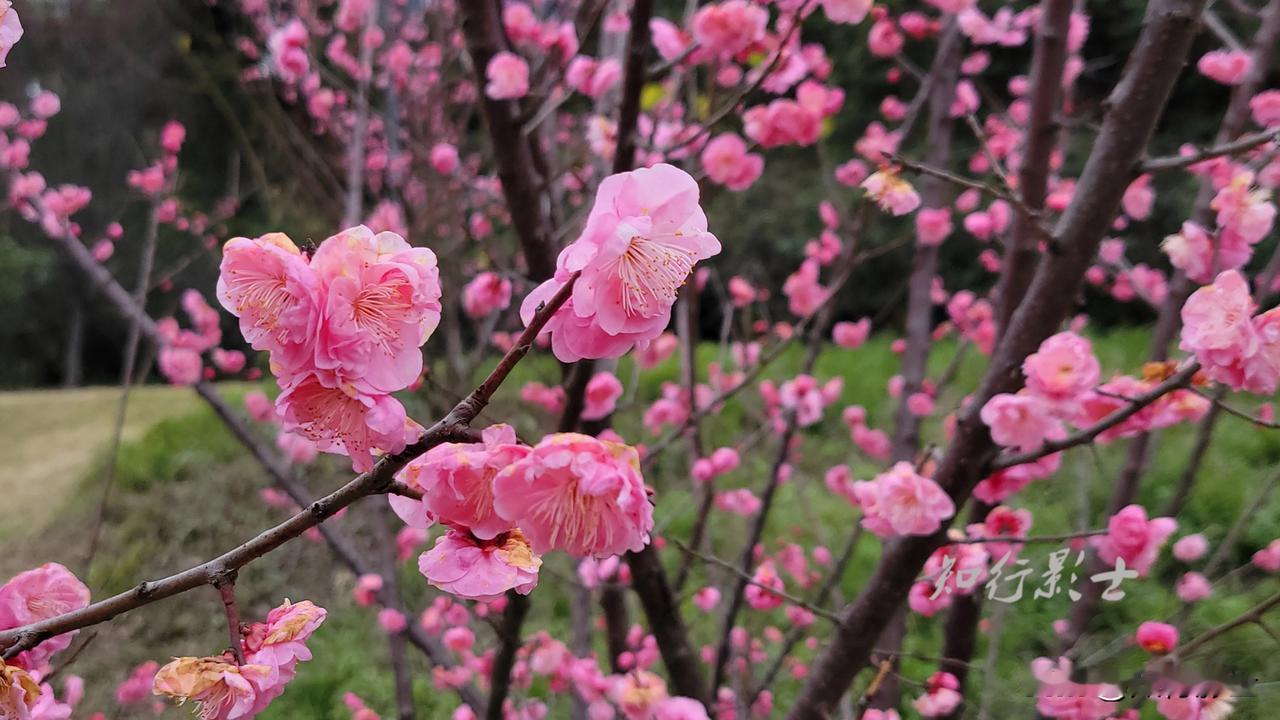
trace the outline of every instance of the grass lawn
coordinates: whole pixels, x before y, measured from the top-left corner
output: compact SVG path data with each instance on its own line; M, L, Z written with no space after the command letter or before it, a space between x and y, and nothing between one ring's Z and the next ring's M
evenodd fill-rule
M131 410L131 435L122 452L120 484L100 553L87 577L96 597L190 566L245 539L282 516L251 498L262 486L262 473L190 392L146 387ZM44 525L4 561L9 571L51 560L77 563L84 523L96 504L96 473L111 426L115 392L103 388L96 412L55 392L0 395L4 436L20 440L4 462L4 481L16 488L31 477L16 514L0 513L0 531L10 519L23 530ZM349 718L340 695L354 690L386 717L394 715L385 643L371 613L349 600L354 577L334 567L326 547L303 539L248 567L237 584L246 616L260 615L284 597L313 599L331 610L330 619L314 639L315 658L263 718ZM98 627L96 637L74 666L88 681L85 710L110 709L109 693L137 661L216 652L226 641L217 595L210 590L167 601ZM770 552L787 542L838 548L857 520L853 509L826 491L821 476L832 464L850 463L859 479L879 470L855 456L836 406L821 424L808 428L769 522L766 546ZM1222 420L1190 504L1177 520L1216 544L1280 461L1280 432L1266 432L1230 416ZM985 671L990 642L982 640L975 660L990 718L1032 718L1035 686L1026 665L1052 644L1051 622L1070 612L1066 596L1040 600L1029 597L1005 610L989 672ZM1083 519L1096 528L1125 452L1121 441L1111 446L1071 451L1054 479L1033 484L1015 502L1035 511L1034 534L1070 533ZM1258 681L1233 718L1270 719L1280 699L1280 645L1255 626L1239 629L1191 661L1202 676L1238 684ZM1180 607L1168 589L1187 568L1165 555L1146 580L1129 582L1125 601L1108 605L1085 642L1086 654L1104 653L1142 620L1170 616ZM861 351L829 350L819 359L818 378L845 377L843 403L866 405L873 426L889 428L892 413L884 389L897 364L885 338L875 338ZM687 458L672 450L645 478L659 492L657 522L671 537L684 538L692 521ZM570 559L551 555L534 596L530 627L569 639ZM1199 605L1183 628L1186 639L1236 615L1280 585L1255 574L1219 586L1213 598ZM559 368L543 353L522 364L485 417L511 419L524 437L536 437L549 418L520 404L517 390L526 380L556 381ZM1139 497L1147 508L1161 507L1186 460L1194 427L1161 434ZM640 412L678 372L671 361L640 376L632 406L618 413L618 431L634 443L651 439L639 424ZM1145 356L1146 333L1135 329L1095 339L1105 373L1135 370ZM760 398L749 392L706 425L707 447L731 444L751 429ZM1226 566L1242 565L1253 551L1280 534L1280 496L1248 528ZM723 488L761 488L777 441L767 435L738 470L722 479ZM429 669L413 655L420 718L447 717L457 702L452 694L434 689ZM865 537L838 591L845 600L855 595L881 550L877 539ZM1143 665L1142 653L1117 644L1119 651L1097 666L1095 680L1126 681ZM735 557L747 526L742 517L719 514L713 527L715 553ZM938 655L940 621L911 617L908 650L924 656ZM334 488L350 475L340 460L324 459L301 473L315 492ZM368 500L337 522L367 548L378 542L367 521L378 500ZM696 646L714 642L718 623L682 598ZM436 595L407 563L401 575L410 607L423 609ZM739 621L757 631L768 625L788 627L782 610L767 613L745 610ZM972 388L985 360L971 351L961 365L954 388ZM784 710L801 683L785 671L775 690L775 707ZM934 670L933 662L907 659L902 674L918 682ZM781 378L801 365L799 352L782 357L769 375ZM934 353L934 377L949 363L955 346L944 344ZM698 568L691 589L722 580L714 569ZM1040 546L1024 553L1040 569L1053 548ZM616 371L632 398L632 368L626 359ZM551 718L568 717L568 700L551 698ZM955 407L961 399L956 389L939 398L940 413ZM411 414L425 419L420 397L409 400ZM820 644L829 633L820 619L812 631ZM718 347L704 346L701 360L717 360ZM801 647L796 657L807 662L817 651ZM935 421L926 440L942 441ZM1257 402L1241 397L1234 401L1248 410ZM668 549L663 556L674 567L677 552ZM546 697L546 688L536 682L531 693ZM55 460L71 447L75 459ZM66 502L44 502L51 493Z

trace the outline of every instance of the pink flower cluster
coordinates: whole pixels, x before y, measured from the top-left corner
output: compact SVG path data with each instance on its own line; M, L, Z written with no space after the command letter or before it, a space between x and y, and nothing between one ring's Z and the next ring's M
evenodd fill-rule
M0 586L0 630L7 630L31 624L86 607L90 599L89 589L65 567L56 563L48 563L37 568L19 573ZM48 670L49 658L68 647L78 632L74 631L50 638L6 661L10 665L32 672L44 672Z
M264 622L255 623L245 628L242 642L245 664L238 664L228 657L178 657L157 671L153 682L155 694L173 698L180 703L194 701L201 720L234 720L253 718L265 710L295 676L298 662L310 660L312 656L305 643L324 620L327 612L309 601L293 604L286 600L284 604L272 610Z
M706 217L699 205L697 182L685 172L665 163L608 177L602 181L582 235L559 254L555 276L531 292L522 303L521 317L528 325L539 306L551 298L575 273L579 275L570 298L546 324L545 331L551 333L553 352L560 361L570 362L586 358L617 358L638 345L643 346L661 334L668 324L677 292L692 272L696 262L720 253L720 243L707 229Z
M1100 379L1100 366L1087 339L1068 331L1046 338L1037 351L1024 360L1022 368L1026 381L1026 388L1018 394L997 394L981 408L981 418L990 429L994 441L1001 446L1030 450L1037 449L1045 440L1058 439L1065 435L1064 420L1076 418L1081 411L1082 403Z
M478 274L463 288L463 308L467 315L476 319L483 318L506 308L510 305L512 294L512 286L511 281L494 272L485 271Z
M1219 274L1212 284L1199 289L1190 296L1182 308L1181 348L1194 354L1209 378L1235 389L1266 395L1274 393L1280 381L1280 310L1272 310L1254 317L1255 306L1247 282L1238 271L1230 270Z
M495 599L511 588L526 594L536 586L541 553L560 548L578 556L609 556L644 547L653 524L652 510L639 471L638 454L628 446L574 434L549 435L533 448L518 445L512 428L497 424L484 430L481 443L448 443L437 446L409 464L399 476L407 484L422 491L421 501L392 495L389 500L397 513L410 527L425 527L438 520L451 529L419 558L419 568L431 584L459 596L475 599Z
M372 468L375 452L396 453L420 434L420 426L408 419L402 405L390 395L416 382L424 366L420 348L435 328L440 318L440 288L435 256L428 248L412 248L400 236L387 232L376 234L362 225L325 240L310 260L283 234L270 234L257 239L236 238L225 244L217 295L224 308L239 318L241 331L254 348L270 352L272 369L283 391L277 399L277 410L285 429L313 441L321 451L349 455L357 472Z
M947 493L930 478L920 475L910 463L900 462L871 481L854 483L853 491L863 512L862 524L869 531L883 538L905 535L929 535L937 531L943 523L955 514L955 505Z
M1089 539L1104 563L1113 564L1122 559L1126 566L1145 576L1168 538L1177 529L1177 521L1165 517L1149 519L1144 508L1138 505L1128 505L1108 519L1107 534Z

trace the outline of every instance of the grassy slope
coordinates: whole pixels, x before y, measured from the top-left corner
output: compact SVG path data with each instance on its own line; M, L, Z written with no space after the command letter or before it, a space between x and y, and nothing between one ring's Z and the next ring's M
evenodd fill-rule
M123 589L140 578L179 569L238 542L279 516L255 503L240 501L260 488L260 474L210 414L201 410L160 423L125 448L121 473L122 493L99 559L89 577L96 596ZM264 718L347 718L340 694L352 689L390 717L392 692L385 670L386 646L369 611L353 607L348 597L354 578L331 567L324 547L300 541L250 568L239 583L248 614L262 613L282 596L312 598L332 609L330 620L315 639L316 657ZM107 706L106 694L136 661L213 651L222 646L225 632L212 591L163 604L107 625L76 666L89 680L91 709ZM869 477L877 468L854 458L836 411L808 432L770 523L771 550L785 540L836 547L854 523L854 512L841 501L833 502L821 484L822 473L833 464L852 461L856 477ZM1235 418L1223 419L1194 496L1180 521L1218 541L1280 456L1280 435L1260 431ZM1026 663L1047 650L1051 622L1069 613L1067 597L1033 600L1030 580L1026 597L1006 612L998 659L988 687L991 718L1029 717L1034 687ZM1123 456L1123 444L1070 454L1054 481L1035 483L1019 501L1036 511L1035 533L1071 532L1081 512L1090 511L1095 526ZM1274 680L1280 675L1275 643L1257 628L1243 628L1195 662L1204 676L1238 682L1247 677L1273 681L1239 704L1236 718L1263 718L1280 698ZM834 349L819 359L818 377L844 376L844 402L867 405L874 425L887 428L892 418L883 387L897 365L883 338L855 354ZM1126 583L1126 600L1108 606L1097 627L1097 638L1116 638L1132 631L1140 620L1172 614L1178 608L1166 590L1186 568L1166 557L1146 581ZM686 460L671 452L648 478L662 497L657 523L678 538L685 535L691 519ZM568 633L567 558L552 556L536 595L531 625L565 639ZM1159 508L1184 462L1193 429L1182 427L1162 435L1139 501ZM64 559L91 504L77 496L28 552L13 560L26 566L51 559ZM1239 613L1261 596L1256 576L1246 585L1230 585L1196 609L1184 633L1187 637ZM522 366L489 417L514 417L523 435L532 437L547 419L517 407L515 388L527 380L554 381L556 366L541 357ZM1134 367L1145 354L1145 334L1130 331L1100 339L1096 347L1107 371ZM1259 514L1229 566L1246 562L1248 553L1280 534L1280 513L1268 508ZM428 670L414 657L421 718L445 717L454 697L433 689ZM725 479L725 486L760 487L773 446L767 438L762 451L746 456L743 467ZM743 433L744 413L737 405L719 414L707 429L709 446L730 444ZM851 598L880 553L877 540L865 538L840 590ZM938 623L912 617L909 649L926 656L938 653ZM1141 654L1128 649L1100 666L1099 679L1126 680L1143 664ZM740 518L720 516L716 528L717 552L726 557L735 552L746 525ZM346 474L339 462L320 462L304 474L316 490L335 487ZM645 403L657 396L662 381L674 379L675 367L670 363L642 376L637 393ZM697 645L713 641L717 624L685 602ZM414 607L424 607L434 595L408 566L403 574ZM340 523L365 543L372 543L363 521L369 511L358 507ZM645 439L636 410L619 413L621 434L633 440ZM972 353L963 364L955 387L972 387L983 360ZM742 621L756 628L787 623L782 613L745 612ZM799 682L788 679L777 687L776 707L784 708ZM934 669L927 661L907 661L904 675L920 679ZM1036 569L1044 569L1047 547L1027 551ZM800 366L795 353L780 360L777 376ZM935 354L936 374L950 360L952 349L944 346ZM617 374L629 386L633 371L625 360ZM552 705L552 718L568 714L564 700ZM716 359L716 347L703 347L704 362ZM939 407L952 408L960 398L947 394ZM1090 649L1106 644L1090 638ZM820 619L815 635L826 634Z

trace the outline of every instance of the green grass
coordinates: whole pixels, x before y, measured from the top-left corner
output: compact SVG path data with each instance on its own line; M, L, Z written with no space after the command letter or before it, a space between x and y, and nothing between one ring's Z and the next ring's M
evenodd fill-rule
M251 497L262 487L261 473L208 411L200 409L154 423L122 448L119 495L98 561L89 576L96 597L125 588L138 579L182 569L248 537L281 517ZM247 616L260 614L284 597L313 599L331 609L330 618L314 639L315 658L263 718L347 718L340 696L353 690L386 717L394 710L385 641L370 610L355 607L349 599L354 578L333 565L326 547L304 540L291 544L245 570L238 585ZM136 661L218 651L226 640L215 594L200 591L126 616L105 627L75 668L89 680L91 709L109 707L106 695ZM834 463L851 463L857 478L868 478L880 468L856 457L835 406L821 424L803 430L790 482L781 487L765 538L769 552L788 542L839 548L857 520L854 510L825 491L821 476ZM1179 521L1185 531L1202 531L1216 544L1280 459L1280 436L1228 416L1221 421L1194 494ZM1026 665L1052 646L1051 622L1070 613L1070 602L1064 595L1041 601L1030 596L1040 579L1031 577L1024 599L1003 613L998 654L985 693L992 718L1031 717L1035 684ZM1097 528L1126 447L1124 441L1070 452L1053 479L1032 484L1016 501L1036 511L1034 534L1074 531L1083 512ZM1191 662L1205 677L1235 682L1250 676L1273 681L1239 703L1235 718L1269 718L1264 708L1280 699L1274 680L1280 676L1276 642L1255 626L1239 629ZM886 337L875 337L861 351L829 350L818 359L817 377L844 377L843 403L864 405L874 426L889 428L893 409L884 390L897 365ZM1165 555L1147 579L1125 583L1126 599L1106 606L1085 643L1086 655L1133 631L1141 620L1171 616L1179 608L1169 589L1186 568ZM645 478L658 492L657 523L671 537L685 537L693 520L687 456L673 448ZM571 561L555 554L547 559L528 627L568 640ZM536 437L550 418L519 403L517 390L526 381L557 382L560 367L544 353L521 364L485 419L511 419L524 437ZM1161 434L1138 500L1148 508L1160 508L1185 463L1195 428L1182 426ZM1182 631L1185 639L1236 615L1276 588L1254 574L1220 587L1213 598L1198 605ZM632 405L617 415L617 430L631 442L653 441L640 424L641 409L659 395L662 382L676 380L678 363L673 359L641 375ZM754 425L761 405L757 392L749 391L705 424L707 447L732 444ZM1105 373L1135 370L1146 353L1147 333L1130 329L1094 339ZM71 501L41 539L41 551L18 559L28 565L59 558L91 503ZM419 717L446 717L457 702L451 692L434 689L430 671L411 649ZM765 483L777 440L767 435L721 486L759 488ZM1245 564L1251 552L1280 534L1276 500L1250 526L1226 566ZM881 553L878 539L864 538L839 589L843 599L854 597ZM986 358L969 351L939 403L940 413L954 408L981 373ZM721 557L735 557L747 528L743 518L717 515L712 548ZM1094 669L1096 680L1125 681L1140 669L1145 659L1139 651L1123 649ZM940 621L911 617L908 650L927 657L939 654ZM317 492L336 487L349 473L338 459L308 467L303 479ZM697 648L716 641L717 617L702 614L684 597L682 606ZM337 522L366 548L377 542L368 525L370 500ZM407 563L401 578L410 607L424 608L436 595ZM739 620L757 632L769 624L786 629L786 615L746 610ZM775 707L785 709L801 684L786 673L775 689ZM793 349L767 374L776 380L798 371L803 356ZM425 405L452 402L437 391L408 400L413 414L426 418ZM910 680L921 680L935 669L930 661L906 660L902 672ZM934 377L950 362L955 346L943 342L930 358ZM1024 552L1039 573L1051 548L1041 545ZM691 590L720 577L697 567ZM615 372L630 387L634 370L625 358ZM551 717L567 716L567 701L558 695L551 707ZM720 360L717 346L699 347L701 362ZM925 441L942 442L936 422L930 424ZM801 646L795 657L808 663L817 652ZM984 636L974 660L980 667L988 647ZM813 632L822 641L830 633L820 619ZM548 690L537 682L529 692L546 697ZM670 549L663 555L673 568L678 556ZM639 606L631 602L632 620L639 621ZM1244 408L1257 401L1234 399Z

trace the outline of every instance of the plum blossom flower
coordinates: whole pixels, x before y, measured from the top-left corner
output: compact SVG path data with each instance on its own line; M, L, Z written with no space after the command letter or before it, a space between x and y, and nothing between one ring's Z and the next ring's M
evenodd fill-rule
M1176 585L1176 594L1180 600L1186 603L1194 603L1209 597L1212 593L1212 586L1210 582L1203 574L1195 572L1187 572L1179 579Z
M1054 402L1062 402L1076 399L1096 385L1100 378L1100 366L1089 341L1075 333L1068 331L1051 336L1042 342L1036 353L1029 355L1022 364L1028 390L1035 395Z
M1177 646L1179 633L1176 627L1162 622L1147 621L1140 624L1135 636L1136 643L1150 654L1157 655L1167 654Z
M916 216L916 232L919 243L925 246L939 246L951 233L953 228L951 220L951 208L942 207L921 209Z
M1193 562L1204 556L1208 549L1208 542L1203 534L1195 533L1181 538L1172 545L1172 556L1183 562Z
M468 530L479 540L490 540L511 528L513 524L499 515L494 508L493 480L499 471L529 452L528 448L518 445L514 429L510 425L496 424L483 429L481 443L446 443L438 445L408 464L399 475L400 479L423 492L422 500L389 495L389 501L396 512L409 526L424 527L437 520L458 530Z
M356 378L377 392L396 392L413 383L422 372L423 361L420 349L438 325L441 314L439 272L434 254L430 249L410 246L401 236L390 232L375 233L364 225L348 229L322 243L310 263L325 286L324 312L315 343L314 363L318 369L342 378Z
M873 4L873 0L821 0L821 4L828 19L835 23L856 25L862 22L869 12Z
M486 317L509 306L512 293L511 281L494 272L482 272L463 288L463 308L467 315L477 319Z
M450 143L440 142L432 147L429 154L429 161L433 169L443 175L451 175L459 165L459 154L457 148Z
M1107 564L1114 564L1117 559L1123 559L1126 565L1145 576L1168 537L1177 529L1177 522L1171 518L1162 517L1148 520L1146 510L1137 504L1126 506L1108 520L1107 534L1090 538L1090 542L1096 549L1100 558Z
M909 182L901 178L894 168L883 168L865 179L861 186L874 201L884 210L898 216L912 212L919 207L921 199Z
M764 38L768 21L768 12L762 7L743 0L726 0L703 6L694 16L691 23L692 36L699 45L722 59L727 59L745 50L754 43Z
M7 55L21 38L24 32L17 12L13 10L11 0L0 0L0 68L6 67Z
M270 351L274 363L293 367L304 366L310 359L312 338L316 335L320 317L320 280L294 243L283 233L272 233L256 239L234 238L225 244L216 294L223 307L239 319L241 333L254 349Z
M484 601L499 599L509 589L527 595L536 585L542 560L519 529L503 533L490 540L478 540L469 533L452 530L439 538L433 548L423 553L419 559L419 570L433 586L461 597Z
M380 454L397 453L422 434L422 427L407 417L403 404L389 395L366 393L350 383L335 388L326 386L315 373L306 373L295 378L277 398L276 409L284 431L298 434L314 443L320 451L350 456L355 471L364 472L373 467L375 451Z
M494 479L494 506L498 514L517 525L528 537L534 551L540 553L559 548L576 556L605 556L640 550L648 543L653 524L653 513L639 469L639 456L633 447L574 433L558 433L546 436L530 452L502 470Z
M1117 708L1116 701L1102 698L1122 698L1124 694L1118 686L1110 684L1081 685L1071 681L1072 661L1064 656L1056 662L1042 656L1031 663L1032 674L1041 683L1037 692L1036 710L1047 717L1062 720L1103 720L1111 717Z
M493 55L486 68L486 80L485 93L490 98L496 100L506 100L522 98L529 92L529 66L523 58L509 51L503 51Z
M613 175L602 181L582 235L558 255L556 275L528 295L521 306L521 317L528 325L539 305L552 297L576 273L580 273L570 298L546 325L556 357L565 363L585 358L614 358L658 336L668 324L678 288L688 279L696 262L720 253L720 242L706 230L706 218L698 203L698 186L690 175L668 164Z
M128 678L117 686L115 692L116 701L119 705L126 706L141 703L151 695L155 676L159 668L159 664L154 661L147 661L133 668Z
M708 720L707 710L702 703L692 698L677 696L663 700L654 705L649 716L650 720Z
M819 283L820 265L815 259L809 259L800 264L799 268L785 280L782 293L788 297L788 310L798 317L808 317L818 310L828 297L828 290Z
M939 530L943 521L955 515L955 506L950 497L931 479L918 474L910 463L900 462L870 482L854 482L853 490L864 513L862 523L867 530L883 538L901 535L928 535Z
M9 718L16 720L30 720L32 708L39 702L43 690L33 677L23 668L0 660L0 717Z
M838 322L832 327L833 342L838 346L849 349L856 349L864 343L869 336L871 328L871 318L863 318L855 322Z
M1017 394L1001 393L991 398L983 407L980 413L981 420L990 428L992 439L998 444L1005 447L1015 447L1025 451L1035 450L1047 439L1055 439L1066 435L1061 422L1053 415L1051 405L1039 397L1024 393Z
M763 170L764 162L763 157L757 153L748 153L745 141L738 135L731 133L725 133L715 137L703 148L700 158L702 165L708 176L712 181L725 186L730 190L739 191L747 189L759 178Z
M256 691L253 683L264 681L271 669L261 665L236 665L221 658L184 657L175 659L160 669L155 676L153 688L155 694L169 696L181 704L190 700L196 702L196 714L203 720L234 720L238 718L252 718L255 714Z
M912 703L916 710L924 717L928 718L948 716L960 704L962 697L959 691L960 685L959 681L953 674L942 671L937 671L929 678L925 686L925 694L918 697Z
M773 591L781 591L785 589L785 585L781 577L778 573L772 561L766 560L758 566L752 578L752 583L747 585L744 591L744 597L747 603L755 610L766 611L775 609L783 604L784 598Z
M1247 52L1238 50L1215 50L1207 53L1198 60L1197 67L1200 73L1220 83L1228 85L1239 85L1252 67L1252 58Z
M36 568L19 573L0 586L0 631L31 624L86 607L90 599L89 589L65 567L57 563L47 563ZM52 655L67 648L77 633L72 632L53 637L19 654L10 661L14 664L32 670L41 669Z
M310 70L310 60L306 50L309 40L307 29L300 19L295 18L272 33L267 41L273 68L278 76L286 82L294 82L302 79Z
M1257 567L1269 573L1275 573L1280 572L1280 537L1270 543L1264 548L1255 552L1250 561Z
M1255 306L1246 281L1238 271L1230 270L1219 274L1212 284L1195 291L1184 304L1181 313L1183 325L1180 344L1181 349L1194 353L1209 378L1234 388L1261 394L1272 394L1280 381L1280 314L1273 310L1252 318Z
M583 420L592 421L601 420L612 414L616 406L618 399L622 396L624 388L621 382L613 373L605 371L594 374L587 384L584 399L584 408L581 415Z

